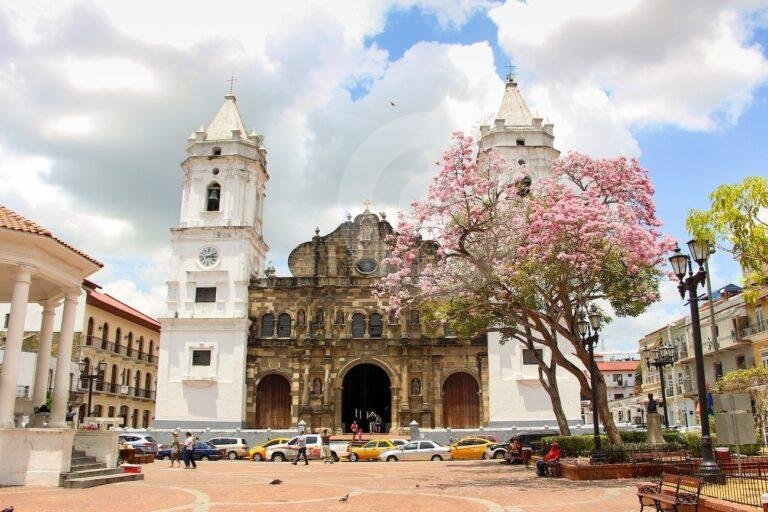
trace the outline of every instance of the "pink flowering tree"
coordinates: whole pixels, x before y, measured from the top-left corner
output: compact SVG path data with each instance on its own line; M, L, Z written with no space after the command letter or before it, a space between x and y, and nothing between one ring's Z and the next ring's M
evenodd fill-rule
M582 367L589 368L589 358L574 325L588 303L609 304L617 315L638 315L657 299L664 254L673 248L673 241L661 234L653 200L654 190L647 173L634 158L596 159L575 152L555 161L549 176L533 183L492 152L480 166L475 157L476 149L472 138L456 132L452 145L445 151L440 169L429 186L426 199L412 203L409 212L402 213L397 232L390 240L392 253L386 261L392 271L379 283L377 293L388 298L390 307L396 311L426 303L437 304L443 317L459 334L470 335L479 330L499 330L505 340L517 341L529 348L542 345L549 348L550 358L538 357L540 381L550 396L562 433L568 433L568 425L559 400L556 376L558 369L573 373L586 393L590 388ZM599 401L597 408L612 442L622 443L608 410L604 379L597 374ZM567 340L565 351L557 339Z

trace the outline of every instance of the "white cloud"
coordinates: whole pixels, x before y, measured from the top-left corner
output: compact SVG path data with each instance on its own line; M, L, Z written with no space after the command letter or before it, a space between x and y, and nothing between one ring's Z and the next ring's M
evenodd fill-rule
M668 2L659 0L574 2L566 0L532 0L525 3L509 0L504 5L491 9L489 14L499 29L499 43L521 68L521 83L533 83L532 102L554 120L561 149L579 149L601 155L621 153L638 154L640 150L630 130L664 124L690 130L709 131L735 123L751 100L753 90L768 79L768 63L760 47L749 42L751 31L745 17L759 7L760 3L712 0L691 0Z
M133 307L145 314L155 318L159 318L163 316L167 310L165 301L166 299L166 290L164 285L156 285L145 291L140 290L133 279L120 279L105 283L102 288L104 292Z
M125 89L135 92L141 92L153 90L156 86L156 81L152 72L144 65L125 58L85 58L69 57L61 65L61 72L65 75L72 86L86 91Z
M74 115L72 116L66 116L53 119L48 122L42 127L45 134L51 137L65 137L86 135L92 131L93 127L93 121L90 115Z

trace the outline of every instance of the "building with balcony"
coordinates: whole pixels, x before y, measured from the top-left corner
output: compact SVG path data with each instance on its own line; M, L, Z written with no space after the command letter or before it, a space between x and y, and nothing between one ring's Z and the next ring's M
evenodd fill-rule
M746 310L745 325L742 326L740 334L742 338L751 341L753 350L753 357L756 365L760 364L765 367L768 367L768 285L764 285L758 290L758 294L754 303L746 304Z
M98 363L104 359L107 368L99 379L93 382L93 396L90 417L123 417L123 424L135 428L145 428L151 426L154 415L157 378L158 344L160 332L159 322L109 295L101 291L100 287L91 282L85 281L85 304L83 321L84 329L81 339L81 357L87 374L99 373ZM81 403L79 413L80 419L88 416L87 403ZM83 380L79 383L83 391L87 391L87 381Z

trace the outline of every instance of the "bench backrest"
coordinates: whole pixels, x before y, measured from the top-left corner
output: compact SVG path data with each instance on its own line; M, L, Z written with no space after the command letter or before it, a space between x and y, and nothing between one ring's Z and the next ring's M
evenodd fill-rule
M669 473L662 473L659 488L666 488L672 490L676 496L680 487L680 481L681 475Z
M701 491L703 484L703 479L695 477L683 475L679 475L679 489L694 494L698 497Z

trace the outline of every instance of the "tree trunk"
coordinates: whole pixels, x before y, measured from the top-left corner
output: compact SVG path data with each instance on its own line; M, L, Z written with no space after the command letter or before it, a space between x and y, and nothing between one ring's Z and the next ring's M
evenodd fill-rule
M557 421L561 435L567 436L571 435L570 429L566 415L563 409L555 374L557 366L553 364L551 375L547 371L547 380L555 385L545 385L541 371L539 377L539 378L549 395L553 409L553 412Z
M611 443L619 445L623 444L623 441L615 424L611 413L608 406L606 385L602 374L598 373L597 378L597 382L598 400L597 407L606 435Z

